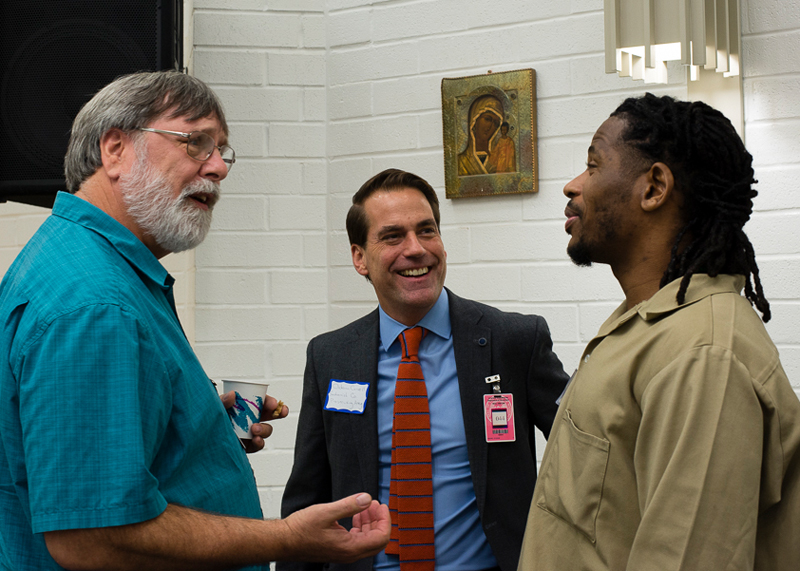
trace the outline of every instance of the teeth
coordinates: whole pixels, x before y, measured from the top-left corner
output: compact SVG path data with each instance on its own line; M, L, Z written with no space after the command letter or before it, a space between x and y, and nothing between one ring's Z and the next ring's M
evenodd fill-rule
M402 276L408 277L412 277L424 275L428 273L430 269L427 267L422 268L406 270L399 272Z

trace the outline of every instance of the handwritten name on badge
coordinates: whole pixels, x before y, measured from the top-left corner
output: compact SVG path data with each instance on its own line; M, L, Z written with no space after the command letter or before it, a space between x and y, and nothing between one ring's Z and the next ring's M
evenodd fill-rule
M328 392L324 408L326 410L356 414L361 414L364 412L369 388L369 383L361 383L334 379L330 379Z

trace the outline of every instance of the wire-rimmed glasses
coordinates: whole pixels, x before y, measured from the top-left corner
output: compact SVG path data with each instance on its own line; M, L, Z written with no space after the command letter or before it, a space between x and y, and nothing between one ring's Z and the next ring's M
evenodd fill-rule
M159 129L143 127L139 127L137 130L178 136L186 139L186 151L189 156L200 161L205 161L211 157L215 148L219 150L221 156L229 172L235 162L235 152L232 147L225 145L218 146L210 135L201 131L193 131L188 133L163 130Z

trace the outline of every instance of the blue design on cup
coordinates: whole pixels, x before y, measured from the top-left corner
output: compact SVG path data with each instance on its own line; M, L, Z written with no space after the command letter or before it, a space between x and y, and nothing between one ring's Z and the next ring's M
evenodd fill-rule
M255 423L259 422L259 412L263 405L263 401L262 397L255 397L255 401L243 398L238 391L234 393L236 398L234 405L227 409L232 422L244 432L248 432L251 425Z

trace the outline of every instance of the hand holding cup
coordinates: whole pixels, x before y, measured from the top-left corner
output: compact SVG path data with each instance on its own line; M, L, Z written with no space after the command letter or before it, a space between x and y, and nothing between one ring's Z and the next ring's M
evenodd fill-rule
M262 422L288 416L288 407L273 397L266 395L268 383L223 380L223 390L222 401L230 416L233 428L248 453L259 451L264 447L264 439L270 436L273 430L271 426Z

